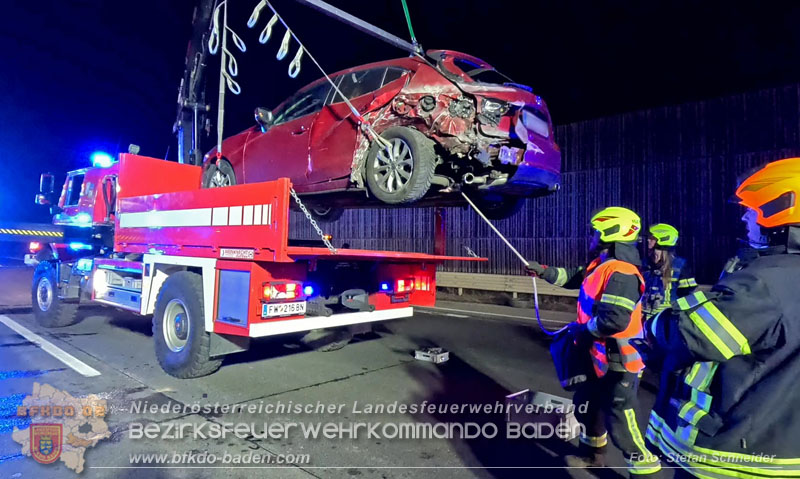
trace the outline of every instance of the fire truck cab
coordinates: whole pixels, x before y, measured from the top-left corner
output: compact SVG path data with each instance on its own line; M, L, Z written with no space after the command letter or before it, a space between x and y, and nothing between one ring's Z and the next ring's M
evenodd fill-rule
M79 305L95 302L152 317L155 352L160 365L168 374L181 378L201 377L219 369L224 355L246 350L254 338L326 328L349 327L411 316L414 306L433 306L435 301L435 276L437 264L449 260L486 261L482 259L401 252L337 249L323 241L294 241L289 238L289 209L296 202L289 179L211 189L201 188L202 167L124 153L111 166L90 168L69 172L56 204L52 175L43 175L36 203L52 206L54 224L63 227L64 240L44 246L25 257L28 264L36 266L32 288L32 308L40 326L61 327L77 322Z

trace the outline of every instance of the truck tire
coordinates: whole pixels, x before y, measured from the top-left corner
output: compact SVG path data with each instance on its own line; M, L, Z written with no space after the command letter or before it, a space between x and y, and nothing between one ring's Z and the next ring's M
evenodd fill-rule
M320 206L310 205L308 209L314 219L318 221L330 223L334 222L340 219L344 212L343 208L338 208L326 206Z
M181 271L172 274L165 280L159 291L153 318L153 334L156 357L163 370L170 375L179 378L194 378L211 374L220 368L222 359L210 359L210 333L205 332L202 277L198 274L186 271Z
M217 161L216 164L208 164L203 173L202 182L202 188L210 188L232 186L237 184L235 173L230 163L223 158Z
M380 135L393 145L393 158L389 158L384 148L377 142L373 143L367 158L366 169L366 181L370 192L379 200L388 204L410 203L421 199L430 189L436 164L436 155L433 141L415 129L407 127L392 127L387 129Z
M64 327L74 324L78 321L78 302L65 302L58 297L58 287L57 265L49 261L43 261L38 264L34 273L32 287L32 305L35 317L39 325L48 328Z

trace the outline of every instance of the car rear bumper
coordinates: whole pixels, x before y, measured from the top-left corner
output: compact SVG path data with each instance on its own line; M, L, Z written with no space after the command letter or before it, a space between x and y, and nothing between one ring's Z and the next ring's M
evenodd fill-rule
M556 191L560 188L561 175L557 173L538 167L525 164L521 164L515 173L510 177L506 183L488 188L494 191L523 196L539 196Z

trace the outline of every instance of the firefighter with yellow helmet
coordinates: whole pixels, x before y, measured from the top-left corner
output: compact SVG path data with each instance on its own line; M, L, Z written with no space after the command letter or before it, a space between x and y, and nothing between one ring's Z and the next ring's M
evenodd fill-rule
M641 263L636 243L642 226L639 216L628 208L610 207L596 212L591 219L591 254L594 259L585 267L571 268L545 267L534 261L529 262L528 271L558 286L579 289L578 318L569 327L576 340L575 347L584 348L593 365L593 373L588 370L590 378L576 389L573 400L576 405L587 404L586 412L577 412L577 419L585 427L585 434L581 434L579 454L565 458L569 467L593 467L604 466L609 435L614 443L625 455L631 475L653 477L661 471L659 459L648 452L636 419L637 393L640 373L645 366L638 352L630 343L631 338L642 338L642 307L640 302L644 288L644 280L639 270Z
M718 281L708 293L698 292L677 300L672 306L645 324L650 351L640 344L641 350L661 363L661 376L657 399L647 428L647 439L680 468L676 477L731 478L800 477L800 448L797 441L800 428L800 296L800 157L771 162L754 172L740 183L736 191L738 202L747 209L742 219L746 224L753 253L738 268Z
M643 270L643 276L645 280L645 293L643 299L643 308L646 319L651 317L667 308L672 302L693 292L698 285L685 259L676 255L674 251L679 237L679 232L674 226L664 223L659 223L648 227L647 250L647 260Z

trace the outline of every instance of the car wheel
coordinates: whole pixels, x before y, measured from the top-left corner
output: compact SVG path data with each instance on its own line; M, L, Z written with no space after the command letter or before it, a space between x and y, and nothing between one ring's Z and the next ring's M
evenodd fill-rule
M34 273L32 288L32 306L37 323L41 326L48 328L53 328L69 326L77 322L78 303L70 303L62 301L58 296L58 282L56 265L48 260L38 263Z
M415 129L406 127L390 127L380 135L391 143L391 155L381 144L374 143L368 156L366 167L366 180L370 191L378 200L389 204L410 203L418 200L424 196L430 188L436 164L436 157L433 141Z
M153 317L153 333L156 357L163 370L172 376L179 378L195 378L214 373L221 365L222 359L210 359L210 335L205 329L202 277L196 273L181 270L169 276L160 288Z
M343 214L344 210L340 208L320 206L309 206L308 209L314 219L318 221L325 222L334 222L338 220Z
M470 198L485 216L492 220L500 220L508 218L514 215L521 210L524 205L524 198L511 196L480 196L482 197Z
M237 184L237 183L234 171L230 163L224 159L220 159L214 164L209 164L203 173L202 184L203 188L210 188L232 186Z

